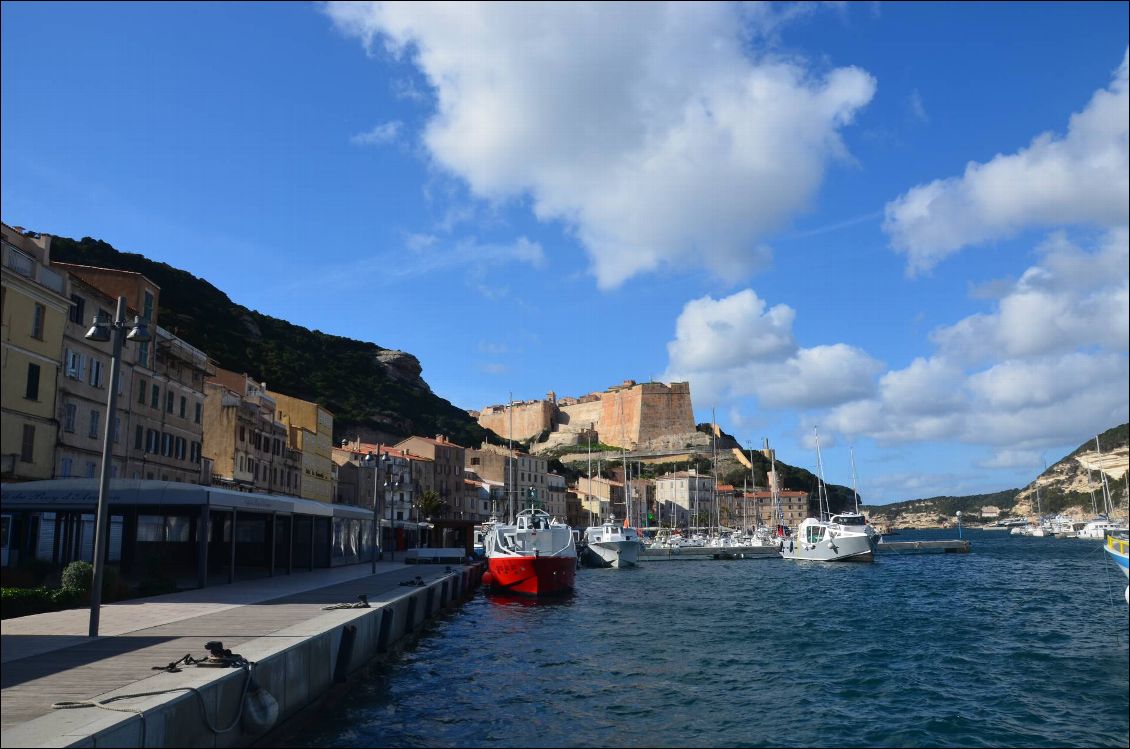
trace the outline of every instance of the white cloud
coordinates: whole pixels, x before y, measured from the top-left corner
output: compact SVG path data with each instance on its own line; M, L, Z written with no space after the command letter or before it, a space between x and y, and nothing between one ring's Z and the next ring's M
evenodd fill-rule
M350 142L356 145L381 145L390 143L396 140L402 127L401 121L391 121L377 125L367 132L354 135L350 138Z
M747 289L717 301L709 296L687 302L676 323L675 339L667 344L669 359L665 380L689 380L698 402L727 401L745 396L755 395L763 408L799 407L808 408L833 405L869 395L874 389L873 380L882 366L861 350L844 344L824 345L801 349L794 339L792 329L795 312L785 304L769 308L752 290Z
M951 326L938 329L931 336L941 353L949 359L968 363L1067 352L1090 347L1126 352L1130 338L1130 238L1125 226L1105 233L1094 252L1087 252L1058 232L1040 247L1041 263L1030 268L1015 282L994 284L1001 295L995 311L968 317Z
M436 92L437 109L424 132L424 142L436 164L466 180L474 194L492 201L529 196L538 219L564 221L584 244L600 287L613 288L637 274L667 266L701 265L721 274L747 273L764 265L770 254L762 240L808 206L830 160L847 157L839 133L874 95L875 80L859 68L837 68L819 76L799 63L752 52L756 33L770 34L799 12L722 4L515 4L331 3L327 10L339 28L371 44L379 38L393 53L410 57Z
M1130 273L1130 245L1127 231L1123 227L1104 234L1089 252L1057 233L1040 248L1041 261L1005 287L993 310L965 318L932 334L937 352L881 377L875 396L834 407L823 422L846 435L868 436L886 445L949 439L998 449L998 453L984 462L981 467L1005 467L1037 448L1078 442L1080 435L1093 434L1127 420L1130 410L1128 403L1130 307L1127 290Z
M1130 127L1130 87L1128 81L1128 49L1109 87L1095 92L1084 110L1071 116L1065 137L1043 132L1028 147L1008 155L998 155L987 163L969 162L963 175L920 185L887 204L884 226L895 249L907 254L910 273L926 271L961 248L1008 237L1028 226L1087 224L1106 228L1125 225L1130 217L1130 159L1128 155L1128 134Z

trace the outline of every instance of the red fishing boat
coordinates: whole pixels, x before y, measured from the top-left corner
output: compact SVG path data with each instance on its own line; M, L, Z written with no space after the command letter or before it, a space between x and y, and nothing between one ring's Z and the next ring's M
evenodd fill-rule
M518 514L513 524L494 523L484 528L484 543L488 566L482 581L493 592L502 592L537 597L567 594L573 590L577 564L576 538L573 530L567 525L552 518L544 510L527 508Z

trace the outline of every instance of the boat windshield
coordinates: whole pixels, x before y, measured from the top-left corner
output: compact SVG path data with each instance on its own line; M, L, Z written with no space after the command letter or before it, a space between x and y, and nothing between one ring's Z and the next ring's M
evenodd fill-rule
M866 519L861 515L844 515L842 516L835 516L832 518L832 522L846 526L861 526L866 525Z

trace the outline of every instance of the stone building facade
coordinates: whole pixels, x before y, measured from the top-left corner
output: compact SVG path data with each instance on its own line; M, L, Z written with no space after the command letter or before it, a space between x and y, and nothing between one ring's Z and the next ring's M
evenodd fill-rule
M289 446L301 454L301 476L300 497L330 503L333 499L332 449L333 445L333 413L316 403L266 389L265 384L263 390L276 402L276 418L288 427Z

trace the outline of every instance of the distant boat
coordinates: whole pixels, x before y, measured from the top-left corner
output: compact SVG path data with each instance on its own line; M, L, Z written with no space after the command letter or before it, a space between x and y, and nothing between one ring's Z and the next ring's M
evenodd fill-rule
M580 557L581 563L591 567L607 567L618 568L635 566L638 562L640 551L644 545L635 528L625 527L617 523L615 517L611 516L608 521L603 524L586 528L584 535L584 549Z
M800 525L796 537L783 540L780 545L781 558L817 561L855 561L868 562L873 561L877 548L877 534L866 522L865 517L857 512L848 512L829 516L826 486L824 481L822 460L818 434L816 438L819 473L817 486L820 518L806 518Z
M1123 530L1120 526L1105 517L1099 516L1085 523L1082 529L1078 531L1077 537L1082 539L1097 540L1104 540L1107 530L1112 531Z
M1110 557L1126 576L1130 580L1130 566L1128 566L1128 547L1130 547L1130 534L1125 530L1109 531L1105 534L1104 549ZM1128 585L1124 595L1128 604L1130 604L1130 583Z

